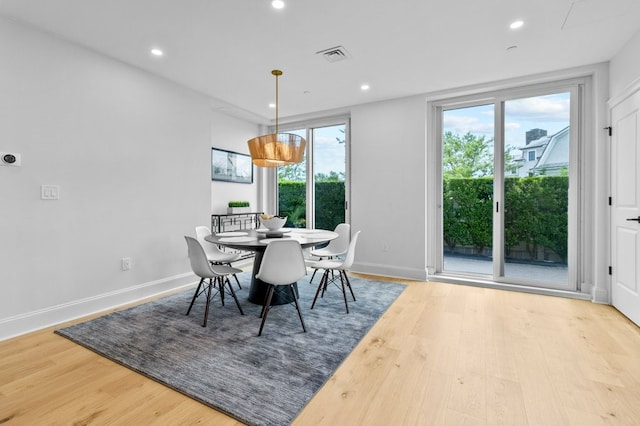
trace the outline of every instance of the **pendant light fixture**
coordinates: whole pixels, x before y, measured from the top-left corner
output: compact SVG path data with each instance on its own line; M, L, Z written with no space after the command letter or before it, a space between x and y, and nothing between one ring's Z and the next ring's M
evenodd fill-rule
M256 137L249 140L248 145L252 160L255 165L263 167L276 167L289 165L302 162L306 145L306 140L300 136L290 133L278 133L278 79L282 74L282 70L272 70L271 73L276 77L276 100L275 107L276 111L275 124L275 132L271 134Z

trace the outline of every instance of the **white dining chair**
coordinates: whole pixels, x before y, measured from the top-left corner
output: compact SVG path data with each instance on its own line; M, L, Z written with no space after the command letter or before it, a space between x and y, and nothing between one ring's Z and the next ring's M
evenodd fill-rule
M205 251L208 260L213 264L227 265L231 267L231 262L238 260L240 258L240 254L236 253L223 252L214 244L205 240L205 237L211 235L210 229L206 226L197 226L195 229L197 238ZM232 274L236 281L239 288L242 288L236 273Z
M347 272L353 264L355 257L355 251L359 235L361 231L357 231L354 235L350 243L344 259L328 259L320 261L310 266L317 270L322 269L324 271L313 300L311 307L313 309L319 296L323 298L329 284L336 284L337 278L332 273L337 270L339 277L347 314L349 313L349 309L347 299L346 288L348 288L354 301L356 301L355 295L348 277Z
M224 301L225 287L228 287L229 291L233 298L241 314L245 315L228 278L228 276L242 271L227 265L213 264L209 261L202 246L197 239L189 236L185 236L188 248L188 254L190 261L191 267L195 275L201 278L199 283L195 291L186 315L189 315L196 299L200 294L205 293L206 301L204 318L202 326L206 327L208 319L209 307L214 295L212 292L216 288L220 296L222 305L224 306ZM208 280L208 285L205 281Z
M328 245L320 249L310 250L309 254L318 259L309 259L308 265L313 267L313 264L320 260L327 259L333 259L346 253L348 249L350 241L350 225L346 223L341 223L336 226L334 230L338 235L338 237L328 242ZM313 273L309 282L311 284L318 269L314 269Z
M306 328L298 301L298 297L294 284L300 279L306 275L306 267L302 250L299 241L288 239L284 240L269 242L263 256L259 271L255 277L268 285L267 291L261 314L262 319L258 335L261 336L268 314L271 308L272 297L276 287L282 286L287 287L291 294L304 332L306 332Z

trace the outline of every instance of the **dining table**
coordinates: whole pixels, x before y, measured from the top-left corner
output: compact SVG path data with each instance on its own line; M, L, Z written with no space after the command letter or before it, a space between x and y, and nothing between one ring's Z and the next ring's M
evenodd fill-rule
M213 233L204 239L209 242L220 246L238 250L250 251L255 253L248 299L251 303L264 305L265 296L269 285L256 277L260 269L264 252L269 243L284 239L293 239L299 242L303 249L315 247L326 243L338 237L337 233L329 230L301 228L284 228L274 231L263 228ZM273 296L271 305L279 305L294 302L290 292L276 292ZM293 283L295 290L297 294L297 283Z

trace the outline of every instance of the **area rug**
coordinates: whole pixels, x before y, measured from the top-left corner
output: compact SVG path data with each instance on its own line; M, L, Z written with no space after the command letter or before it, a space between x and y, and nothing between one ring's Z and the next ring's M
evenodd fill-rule
M97 318L80 324L56 330L59 334L108 358L250 425L289 425L300 411L327 380L357 344L405 288L402 284L352 278L351 282L357 301L352 301L349 294L349 314L346 314L341 289L332 286L311 311L310 307L319 277L311 284L306 280L299 281L300 302L307 330L303 332L294 305L273 306L268 316L262 336L258 337L260 306L248 302L249 271L239 275L243 287L237 294L245 314L241 316L231 296L225 297L225 306L221 305L219 295L212 301L207 328L201 326L204 313L204 297L199 297L189 316L185 315L193 294L191 290Z

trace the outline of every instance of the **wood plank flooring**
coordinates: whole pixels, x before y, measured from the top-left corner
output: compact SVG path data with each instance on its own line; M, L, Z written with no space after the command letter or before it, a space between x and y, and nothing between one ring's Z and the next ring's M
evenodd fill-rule
M407 282L408 287L294 421L297 425L640 425L640 329L611 307L585 301L434 282ZM229 417L93 353L46 329L0 343L0 425L235 425L240 424Z

